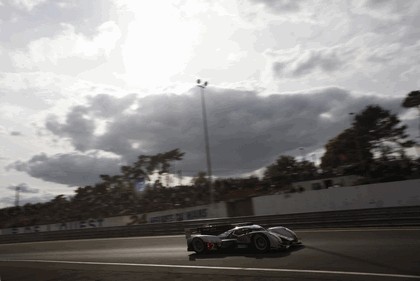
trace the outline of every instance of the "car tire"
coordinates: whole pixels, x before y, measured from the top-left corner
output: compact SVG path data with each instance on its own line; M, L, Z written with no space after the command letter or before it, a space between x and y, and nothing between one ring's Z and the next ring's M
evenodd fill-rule
M205 253L207 249L206 246L205 242L202 239L198 238L194 238L191 243L192 247L192 248L197 254L201 254Z
M268 239L265 235L261 234L254 234L252 238L252 245L254 250L259 253L264 253L269 251L270 247L270 243Z

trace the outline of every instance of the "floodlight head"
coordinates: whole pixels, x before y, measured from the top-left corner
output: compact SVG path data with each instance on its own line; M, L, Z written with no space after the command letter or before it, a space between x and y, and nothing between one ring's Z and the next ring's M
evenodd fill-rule
M200 84L201 82L201 80L199 79L197 79L197 84Z
M204 86L207 86L208 84L207 80L205 83L204 81Z

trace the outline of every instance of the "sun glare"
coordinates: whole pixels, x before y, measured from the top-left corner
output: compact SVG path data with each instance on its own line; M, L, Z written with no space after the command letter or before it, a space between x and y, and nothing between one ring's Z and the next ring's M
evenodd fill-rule
M173 5L160 5L159 2L147 1L129 2L129 9L134 15L134 20L129 24L126 40L122 47L122 52L125 69L125 79L129 85L140 87L154 87L166 82L170 82L172 77L183 72L189 59L193 56L194 47L199 37L200 29L200 25L191 18L181 14L178 8Z

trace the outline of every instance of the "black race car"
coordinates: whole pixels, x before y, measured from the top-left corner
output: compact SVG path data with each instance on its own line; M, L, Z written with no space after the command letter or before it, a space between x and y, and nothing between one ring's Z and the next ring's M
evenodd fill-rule
M255 224L246 223L242 224L211 225L190 229L186 229L187 247L187 251L193 251L200 254L212 251L247 248L262 253L277 249L286 249L299 244L300 246L301 242L293 231L285 227L280 226L272 227L267 229Z

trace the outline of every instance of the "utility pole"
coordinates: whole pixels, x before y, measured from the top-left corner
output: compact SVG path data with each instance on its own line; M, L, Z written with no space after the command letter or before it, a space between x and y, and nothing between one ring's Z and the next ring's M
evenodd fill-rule
M211 163L210 152L209 141L208 130L207 121L206 110L205 101L204 90L208 83L206 80L202 85L200 79L197 80L197 85L200 89L201 96L202 112L203 123L204 131L205 147L207 167L207 173L209 185L210 197L210 203L213 204L214 202L214 193L212 179L212 172Z

